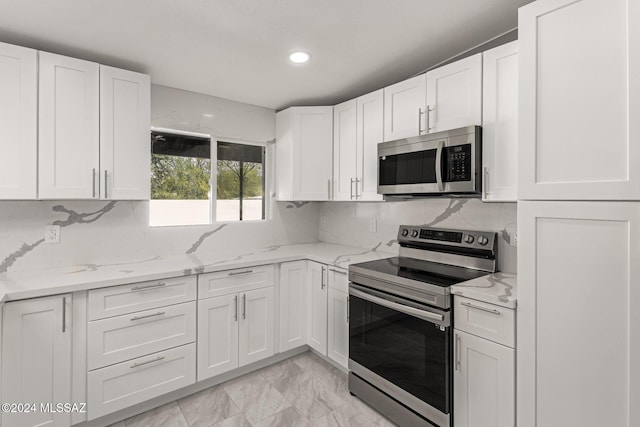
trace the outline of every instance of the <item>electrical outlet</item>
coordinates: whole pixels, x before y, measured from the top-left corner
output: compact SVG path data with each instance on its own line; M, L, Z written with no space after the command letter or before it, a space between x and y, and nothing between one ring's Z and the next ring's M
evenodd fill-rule
M59 243L60 239L60 226L58 225L49 225L45 227L44 242L44 243L48 243L50 244L55 243Z
M509 244L512 246L518 246L518 237L517 230L513 230L509 232Z
M377 220L375 219L371 219L369 223L369 231L373 233L377 232Z

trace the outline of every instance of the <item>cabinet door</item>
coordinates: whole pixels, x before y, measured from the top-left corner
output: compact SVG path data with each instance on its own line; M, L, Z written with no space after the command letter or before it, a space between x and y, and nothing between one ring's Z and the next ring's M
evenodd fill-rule
M356 109L357 101L354 99L345 102L334 107L334 113L333 124L334 128L333 139L333 200L352 200L356 198L356 194L354 191L354 185L357 177L356 170L356 124L357 118Z
M71 402L71 297L69 294L7 303L4 305L2 339L2 401L10 403L36 403L36 412L22 413L2 413L2 425L6 427L21 426L56 426L65 427L71 424L71 413L40 411L40 403Z
M357 122L356 137L357 141L356 184L355 192L357 200L374 201L380 201L384 198L377 193L378 165L377 144L382 142L384 138L384 89L379 90L357 98Z
M35 199L37 186L37 51L0 42L0 136L0 194L0 199Z
M346 368L348 365L348 342L349 338L348 317L348 294L330 287L328 290L328 347L327 356Z
M295 261L280 264L280 279L279 283L280 289L279 295L280 299L280 319L279 350L282 352L307 344L307 261Z
M420 75L384 88L384 141L389 141L409 137L416 136L422 133L425 128L423 124L424 112L426 104L426 75Z
M483 134L482 139L483 159L483 201L517 201L517 178L518 116L518 42L514 41L487 51L483 53Z
M246 292L240 295L241 313L240 319L239 342L239 366L243 366L274 355L274 332L275 328L274 319L274 291L272 287L253 290Z
M640 120L640 81L637 77L640 73L640 7L637 1L619 0L604 1L592 0L540 0L521 8L519 12L520 79L519 140L519 199L586 200L640 200Z
M38 153L39 171L39 197L43 199L55 199L64 198L89 199L98 197L99 151L99 66L95 63L39 51L39 149Z
M276 129L277 137L276 150L278 175L277 180L277 192L279 200L325 201L331 199L333 119L333 107L292 107L276 114Z
M326 356L327 348L327 269L325 265L314 262L308 262L308 280L309 290L308 317L308 342L309 346Z
M482 121L482 54L480 53L433 70L426 73L427 114L425 130L429 132L435 132L473 125L480 125Z
M238 294L232 294L198 301L197 356L197 375L198 381L223 373L238 367L238 325L239 319Z
M547 426L613 426L628 427L640 425L640 409L635 403L640 392L640 371L635 363L640 359L640 245L640 204L628 202L518 202L518 223L520 243L518 250L518 303L517 346L518 368L517 401L518 427Z
M150 199L150 80L148 75L100 65L100 199L137 200Z
M515 355L513 349L492 342L461 331L455 330L456 359L454 369L454 418L456 427L513 427L515 420Z

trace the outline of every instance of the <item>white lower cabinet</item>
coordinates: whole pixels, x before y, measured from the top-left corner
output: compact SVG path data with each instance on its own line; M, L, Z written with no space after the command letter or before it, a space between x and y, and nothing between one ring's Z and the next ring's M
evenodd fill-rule
M279 351L282 352L307 344L307 261L294 261L280 264L279 297L280 301L279 334Z
M515 418L515 401L514 397L515 377L515 350L511 348L456 330L456 352L457 359L454 374L454 421L456 427L513 427Z
M329 288L328 293L328 343L327 356L344 367L348 367L348 344L349 334L348 323L348 293L333 288Z
M198 355L197 360L198 370L197 377L199 381L260 360L272 356L274 352L275 335L274 312L274 286L270 286L198 300ZM201 285L210 281L212 276L220 277L220 272L201 275L198 279ZM218 288L227 288L221 279ZM232 280L236 280L236 275L231 275ZM247 272L247 277L251 277L251 272ZM273 267L269 266L272 276ZM273 278L268 282L273 284Z
M195 343L170 349L89 372L88 377L88 397L89 419L93 419L116 411L181 388L194 383L196 375L195 362Z
M308 345L321 354L326 355L327 349L327 266L319 263L310 261L308 267L308 279L309 291L308 312Z
M3 308L2 353L2 402L20 404L32 403L36 405L35 411L25 412L10 412L2 411L2 426L6 427L45 426L66 427L71 424L71 413L42 411L39 404L71 402L72 381L72 349L71 294L53 296L6 303Z
M515 423L515 353L514 344L515 313L513 309L498 306L455 295L454 302L455 336L454 345L454 422L456 427L513 427Z

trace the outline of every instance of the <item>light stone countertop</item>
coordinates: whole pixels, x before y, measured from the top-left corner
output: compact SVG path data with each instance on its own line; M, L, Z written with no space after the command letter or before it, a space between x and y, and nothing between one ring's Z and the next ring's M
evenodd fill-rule
M462 296L480 301L497 305L508 308L516 308L516 300L517 278L516 274L499 272L474 279L458 284L451 286L451 294Z
M109 264L88 264L37 270L24 270L0 274L0 302L45 296L138 282L162 279L267 264L307 259L337 267L348 268L348 264L395 256L394 250L385 251L379 250L379 245L371 249L344 246L326 243L286 245L253 249L235 253L215 253L166 256L160 256L149 259Z

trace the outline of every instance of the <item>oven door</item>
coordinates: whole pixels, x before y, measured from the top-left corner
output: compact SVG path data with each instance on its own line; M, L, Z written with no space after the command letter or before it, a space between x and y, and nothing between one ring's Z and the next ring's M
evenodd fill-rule
M349 288L349 368L352 373L438 425L448 425L451 410L452 388L452 371L451 360L452 334L449 312L350 283Z

